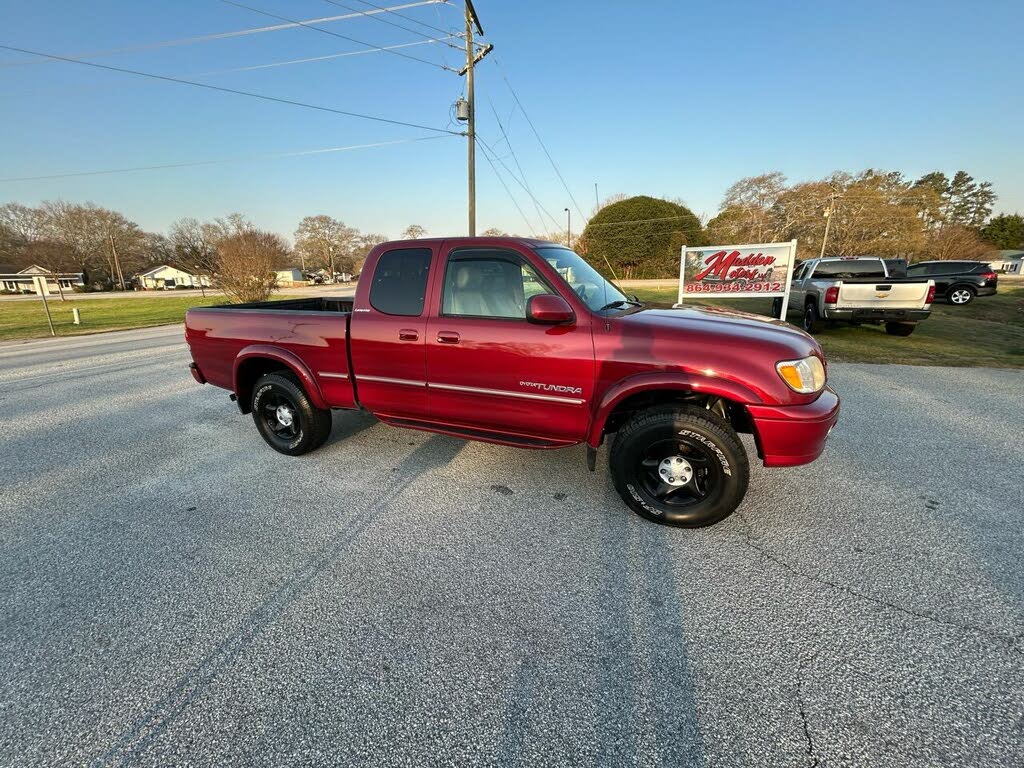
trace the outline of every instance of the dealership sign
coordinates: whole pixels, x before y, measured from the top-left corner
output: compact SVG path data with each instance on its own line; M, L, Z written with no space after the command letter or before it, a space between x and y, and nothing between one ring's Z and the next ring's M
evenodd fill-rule
M687 296L691 298L716 296L729 297L782 297L785 304L795 262L796 240L784 243L709 246L690 248L683 246L681 256L678 304L683 304Z

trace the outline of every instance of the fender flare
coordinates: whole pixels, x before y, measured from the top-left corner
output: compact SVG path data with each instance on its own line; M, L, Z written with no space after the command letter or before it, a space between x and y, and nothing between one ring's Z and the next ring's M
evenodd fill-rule
M271 345L261 344L254 344L243 348L234 359L232 379L233 388L236 395L239 399L240 407L244 407L248 410L247 406L241 403L241 394L239 386L239 371L245 361L256 358L273 360L281 363L295 374L299 379L307 395L314 406L321 409L329 409L330 405L326 401L315 378L307 366L298 356L291 352Z
M753 391L742 384L719 377L687 372L659 372L635 375L618 382L606 391L592 417L586 444L596 448L602 443L605 424L618 404L629 397L646 391L665 390L675 390L695 392L720 397L743 404L760 404L764 400Z

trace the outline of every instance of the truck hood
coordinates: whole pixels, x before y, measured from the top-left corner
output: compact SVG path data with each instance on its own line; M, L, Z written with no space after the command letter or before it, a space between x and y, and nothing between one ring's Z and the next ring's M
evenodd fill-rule
M820 347L814 338L785 321L764 316L724 308L710 307L690 307L686 308L666 309L645 308L625 315L621 319L626 323L648 326L652 331L656 329L738 339L746 339L753 343L762 343L789 349L799 356L820 352Z
M825 361L821 348L815 339L801 330L781 320L727 309L708 307L674 309L643 308L608 319L610 333L617 338L618 349L609 348L605 354L626 364L618 373L625 375L647 369L714 377L741 385L757 396L751 402L786 404L808 402L816 398L818 394L804 395L793 392L782 382L775 368L777 362L815 355Z

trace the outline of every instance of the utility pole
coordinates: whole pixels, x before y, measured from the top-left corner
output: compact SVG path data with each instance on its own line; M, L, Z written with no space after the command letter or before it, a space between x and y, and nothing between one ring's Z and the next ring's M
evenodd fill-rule
M119 261L119 257L116 248L114 239L112 233L108 234L111 249L112 257L115 267L115 269L122 291L126 290L126 287L123 275Z
M829 202L824 212L824 216L826 220L825 230L823 236L820 254L819 258L824 258L825 249L830 227L831 217L834 212L835 202L836 196L833 194L830 198Z
M595 199L595 215L599 211L600 207L599 199L598 194L598 186L597 182L594 183Z
M571 234L571 210L567 207L563 209L567 215L567 246L571 249L572 245Z
M467 69L466 80L467 97L469 114L468 119L468 234L471 238L476 235L476 189L475 166L475 99L473 35L473 29L471 7L469 0L467 0L465 8Z
M474 71L475 65L480 61L493 49L493 45L487 45L477 54L474 49L473 33L474 27L480 35L484 34L474 7L471 0L465 0L465 22L466 64L458 74L466 76L467 126L468 152L468 233L471 237L476 235L476 186L475 163L475 92Z

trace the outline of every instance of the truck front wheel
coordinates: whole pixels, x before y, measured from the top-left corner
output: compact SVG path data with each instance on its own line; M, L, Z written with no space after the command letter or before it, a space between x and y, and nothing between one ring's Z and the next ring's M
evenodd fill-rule
M330 435L332 421L331 412L314 406L297 380L288 373L273 373L262 376L253 388L252 415L257 428L263 438L274 450L287 455L295 456L307 453L321 446Z
M748 485L749 467L746 453L736 433L725 420L708 410L693 406L665 406L652 408L636 414L616 435L610 454L610 468L616 490L631 509L644 518L663 524L685 527L702 527L716 523L730 515L741 503Z

